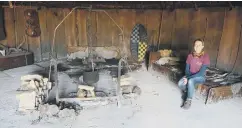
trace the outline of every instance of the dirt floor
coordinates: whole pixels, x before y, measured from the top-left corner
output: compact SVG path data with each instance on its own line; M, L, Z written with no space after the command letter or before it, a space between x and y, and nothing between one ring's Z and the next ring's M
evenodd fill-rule
M181 99L181 95L179 90L175 84L171 82L164 76L160 75L154 71L146 71L144 67L140 70L129 74L135 79L137 84L142 90L142 92L140 96L136 98L122 101L122 106L118 108L116 104L111 104L88 109L82 110L79 116L72 115L55 118L49 118L33 124L33 120L36 118L34 113L23 115L17 112L18 104L16 97L16 91L20 85L20 76L28 74L37 70L42 70L42 68L36 65L33 65L9 70L0 73L0 128L43 128L41 127L49 128L148 128L146 127L158 128L162 127L167 128L209 128L217 127L222 128L241 128L242 110L242 99L240 98L228 99L215 104L204 105L204 100L196 96L194 97L191 109L187 110L180 109Z

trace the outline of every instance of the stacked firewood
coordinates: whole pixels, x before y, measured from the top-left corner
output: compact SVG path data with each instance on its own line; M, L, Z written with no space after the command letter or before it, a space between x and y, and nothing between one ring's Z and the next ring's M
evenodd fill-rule
M38 109L39 105L43 103L48 96L48 93L52 86L51 82L49 82L48 78L44 78L43 76L39 75L27 75L21 77L21 85L19 89L18 88L19 93L18 93L17 97L19 100L19 109L21 110L25 110L32 109L30 110L37 109Z

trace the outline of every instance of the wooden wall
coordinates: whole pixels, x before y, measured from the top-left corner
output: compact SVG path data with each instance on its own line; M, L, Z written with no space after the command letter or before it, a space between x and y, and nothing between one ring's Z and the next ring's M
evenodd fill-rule
M136 23L141 23L147 28L149 44L159 46L160 49L165 48L170 48L178 50L187 50L192 48L192 41L197 38L205 38L205 50L209 53L211 61L211 66L215 66L229 71L233 70L242 73L242 44L240 39L241 35L242 12L241 8L234 8L230 11L226 8L199 8L198 12L193 9L177 9L172 12L165 10L129 10L125 9L119 10L106 10L108 13L124 31L124 39L127 50L129 48L129 42L132 29ZM15 9L5 8L5 22L7 38L0 42L15 48L26 38L23 48L33 51L35 55L35 61L37 62L49 59L50 48L53 37L54 28L70 11L70 9L58 9L54 8L50 9L42 9L38 11L41 30L41 36L36 38L27 37L24 32L25 28L24 7L19 7ZM56 35L56 43L55 48L56 56L60 58L65 56L69 53L77 51L79 48L88 46L87 29L86 25L87 21L88 11L82 10L76 10L70 16L58 29ZM102 12L92 12L91 17L92 25L91 29L93 34L92 40L94 46L115 46L120 47L119 38L120 31L118 28L106 14Z

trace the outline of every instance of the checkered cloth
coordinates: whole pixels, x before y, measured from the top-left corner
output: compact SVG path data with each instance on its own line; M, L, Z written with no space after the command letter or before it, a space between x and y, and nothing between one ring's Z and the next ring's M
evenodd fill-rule
M133 43L139 43L140 38L139 35L139 24L138 26L137 24L133 30L131 40Z
M132 54L132 56L136 59L138 59L138 46L140 38L139 35L139 27L137 24L133 29L130 40L131 42L131 46L130 46Z
M140 62L144 60L144 57L147 50L148 45L147 44L147 33L143 25L139 24L137 24L133 29L130 39L130 43L131 53L134 58Z
M146 53L148 45L147 47L147 44L144 42L140 42L138 48L139 46L138 51L138 61L140 62L144 60L144 57Z

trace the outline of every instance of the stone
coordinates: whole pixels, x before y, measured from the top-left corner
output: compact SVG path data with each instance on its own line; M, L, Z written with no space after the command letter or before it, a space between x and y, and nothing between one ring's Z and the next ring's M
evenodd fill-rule
M66 108L62 110L58 113L59 118L73 117L77 116L76 115L75 110L73 109L68 109Z
M60 111L58 107L59 106L54 105L44 104L45 105L41 105L40 108L40 115L43 117L48 116L46 117L50 117L58 115L58 114Z

